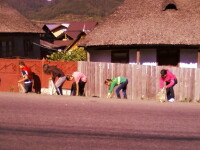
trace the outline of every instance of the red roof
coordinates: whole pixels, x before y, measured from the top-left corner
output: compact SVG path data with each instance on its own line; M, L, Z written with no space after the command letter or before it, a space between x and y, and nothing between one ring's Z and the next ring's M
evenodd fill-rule
M79 31L90 30L90 31L94 29L97 24L97 22L74 22L70 23L70 24L68 28L68 31Z
M83 32L89 32L93 30L98 23L96 22L73 22L69 23L65 23L53 24L48 24L44 25L43 29L46 28L51 32L56 31L61 31L62 29L63 33L61 35L56 37L57 39L62 37L64 38L64 34L65 34L73 39L74 40L66 40L68 41L62 40L55 40L53 45L45 43L46 45L56 47L61 47L65 46L68 47L72 45L75 41L75 40L79 38L79 35ZM65 30L67 31L64 31Z
M60 27L65 28L69 31L80 31L89 30L89 31L93 30L98 23L96 22L68 22L70 23L55 24L47 24L43 26L45 26L51 31L56 29Z
M75 39L83 32L81 31L74 32L70 31L68 31L64 33L66 34L72 38Z
M55 47L57 46L49 42L42 40L40 40L40 44L45 47L51 49Z
M63 41L61 40L55 40L54 43L54 45L58 47L67 46L67 47L71 45L74 41L72 40Z

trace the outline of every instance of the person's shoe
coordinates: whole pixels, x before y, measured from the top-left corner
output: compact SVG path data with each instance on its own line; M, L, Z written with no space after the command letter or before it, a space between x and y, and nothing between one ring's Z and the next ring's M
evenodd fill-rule
M167 100L170 102L174 102L176 100L173 98L169 99L171 100Z

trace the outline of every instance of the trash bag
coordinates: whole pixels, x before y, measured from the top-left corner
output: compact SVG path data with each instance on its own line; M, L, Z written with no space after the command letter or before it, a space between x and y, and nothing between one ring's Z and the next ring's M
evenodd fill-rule
M48 91L49 89L49 95L57 95L55 86L52 80L49 80Z
M158 92L157 97L158 100L163 103L164 102L166 101L166 89L164 88L162 89L160 89L162 90Z
M26 90L25 89L22 83L18 83L19 94L20 93L25 93Z

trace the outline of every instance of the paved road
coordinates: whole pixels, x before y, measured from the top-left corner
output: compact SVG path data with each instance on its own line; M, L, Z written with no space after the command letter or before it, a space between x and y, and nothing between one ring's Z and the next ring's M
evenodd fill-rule
M196 103L161 103L154 101L120 100L110 100L97 98L61 96L53 96L30 94L6 93L0 92L0 150L189 150L200 150L200 104Z

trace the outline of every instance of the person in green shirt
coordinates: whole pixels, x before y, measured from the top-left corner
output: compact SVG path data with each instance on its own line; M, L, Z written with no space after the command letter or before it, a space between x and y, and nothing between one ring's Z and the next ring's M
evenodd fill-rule
M114 78L110 79L106 79L104 83L108 86L109 86L109 90L108 93L107 98L111 98L112 93L115 86L119 85L116 90L117 99L118 98L120 99L121 97L119 92L120 92L121 89L123 94L123 95L125 99L127 99L126 88L127 90L128 79L124 77L119 76L119 77Z

